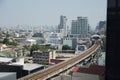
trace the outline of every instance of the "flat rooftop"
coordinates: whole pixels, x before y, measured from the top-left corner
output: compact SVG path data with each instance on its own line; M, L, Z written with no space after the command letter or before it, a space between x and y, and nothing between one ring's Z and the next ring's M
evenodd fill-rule
M14 58L12 58L0 57L0 62L8 62L12 60Z
M26 70L30 71L35 69L38 68L43 67L43 65L37 64L34 63L34 64L27 63L23 65L23 69Z
M16 80L16 73L14 72L0 72L0 80Z

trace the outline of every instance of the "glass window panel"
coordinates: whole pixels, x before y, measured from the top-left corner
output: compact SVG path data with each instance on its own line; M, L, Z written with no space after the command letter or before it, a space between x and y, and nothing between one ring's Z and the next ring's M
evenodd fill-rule
M116 0L108 0L108 8L115 8L116 6ZM118 0L118 1L119 1L120 0Z

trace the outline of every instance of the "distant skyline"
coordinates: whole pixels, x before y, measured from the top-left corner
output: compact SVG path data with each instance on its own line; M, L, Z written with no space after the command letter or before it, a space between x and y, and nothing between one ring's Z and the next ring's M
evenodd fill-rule
M57 26L59 24L60 20L60 16L63 15L67 17L68 21L67 20L67 25L71 27L71 22L72 20L76 20L78 16L88 17L88 22L92 28L93 29L97 26L98 22L102 20L106 20L106 13L107 7L106 9L107 4L107 0L0 0L0 27L3 26L8 26L25 25L38 26L42 25Z

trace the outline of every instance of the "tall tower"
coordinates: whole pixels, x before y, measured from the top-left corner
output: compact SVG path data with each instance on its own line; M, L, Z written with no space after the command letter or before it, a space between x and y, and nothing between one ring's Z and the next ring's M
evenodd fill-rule
M107 41L106 46L107 44L106 51L106 65L105 76L106 74L105 79L106 80L120 80L120 61L119 63L120 59L120 52L119 54L120 48L120 35L119 37L120 31L120 27L119 29L120 25L120 0L106 0L108 1L107 4L107 35L106 39L107 37L106 41L107 39L106 43Z
M77 17L77 20L72 20L71 27L71 33L74 37L79 38L86 38L88 35L88 21L87 17Z
M96 28L96 32L100 32L101 30L101 29L105 28L106 22L107 21L99 21L98 26Z
M63 34L63 36L67 36L67 25L66 24L67 20L66 16L61 15L60 18L60 23L58 27L58 32Z

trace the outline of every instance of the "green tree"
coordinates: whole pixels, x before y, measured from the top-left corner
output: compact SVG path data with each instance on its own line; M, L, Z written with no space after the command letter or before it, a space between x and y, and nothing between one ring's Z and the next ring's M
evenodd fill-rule
M35 37L43 37L43 34L41 33L36 33L32 36Z
M6 38L3 40L3 44L9 45L13 45L16 46L17 44L15 40Z
M21 35L21 38L25 38L26 36L25 35Z
M42 62L41 63L45 65L48 65L48 60L42 60Z
M30 46L25 45L24 48L24 49L29 50L30 50Z
M71 48L71 47L67 45L63 45L62 48L62 50L70 50Z
M37 44L33 44L31 48L33 50L38 50L39 49L39 45Z
M73 73L73 71L69 71L68 75L72 75Z
M8 38L4 38L3 43L3 44L7 44L8 40Z
M30 55L32 55L32 52L36 50L39 50L39 45L38 44L34 44L31 46Z
M55 50L55 47L54 47L47 45L41 45L39 49L40 50L42 51L50 49L51 50Z

